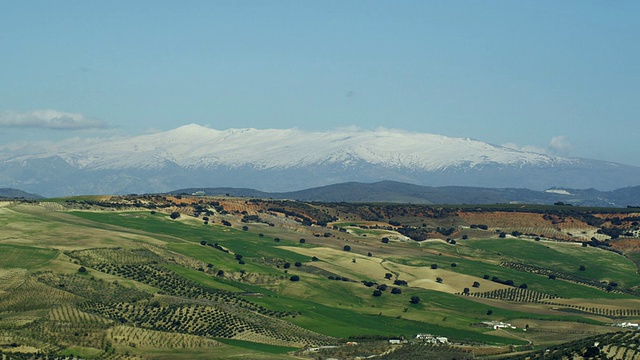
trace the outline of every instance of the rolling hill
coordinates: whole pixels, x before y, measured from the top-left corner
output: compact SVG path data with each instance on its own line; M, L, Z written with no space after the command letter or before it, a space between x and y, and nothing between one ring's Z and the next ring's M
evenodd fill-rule
M640 186L624 188L605 192L592 189L585 190L575 189L549 189L545 191L539 191L517 188L486 188L449 186L441 187L434 187L417 185L391 181L384 181L373 183L364 183L354 182L335 184L292 192L267 192L244 188L190 188L171 191L170 194L185 194L189 195L200 191L209 196L232 196L297 200L302 201L343 202L357 202L361 203L376 202L425 204L491 204L502 203L545 204L549 205L560 202L571 205L584 206L619 207L636 206L640 207Z
M89 196L31 202L0 201L0 339L0 349L7 358L53 357L111 359L151 359L236 358L269 359L334 357L349 359L380 354L380 359L448 359L501 354L507 358L586 353L596 341L600 352L630 358L640 356L635 344L640 334L626 325L640 320L639 215L632 209L601 209L543 205L437 206L398 204L313 203L287 200L173 195ZM428 343L435 338L447 338L442 347ZM391 344L388 339L406 339L407 343ZM432 334L433 338L416 338L417 334Z

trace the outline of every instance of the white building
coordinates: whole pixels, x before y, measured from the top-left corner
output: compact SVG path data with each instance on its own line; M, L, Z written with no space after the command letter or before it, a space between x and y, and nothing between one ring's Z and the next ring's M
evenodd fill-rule
M444 337L440 337L429 334L417 334L415 339L419 340L432 344L447 344L448 342L448 338Z

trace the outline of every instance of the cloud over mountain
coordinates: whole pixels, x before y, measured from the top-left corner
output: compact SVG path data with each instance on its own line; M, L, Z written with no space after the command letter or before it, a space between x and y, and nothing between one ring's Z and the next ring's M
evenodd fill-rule
M28 112L22 112L8 111L0 112L0 127L38 128L43 128L61 130L75 130L86 129L105 128L107 124L102 120L86 116L82 114L65 112L50 109L46 110L39 110Z

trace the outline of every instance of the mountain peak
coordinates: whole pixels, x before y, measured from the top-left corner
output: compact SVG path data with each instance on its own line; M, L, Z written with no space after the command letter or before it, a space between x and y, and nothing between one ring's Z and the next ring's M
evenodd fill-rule
M47 191L52 185L41 179L59 179L61 190L81 186L83 193L155 192L187 186L240 186L272 191L286 191L349 181L372 182L383 180L410 182L423 185L460 185L494 187L528 187L542 189L558 186L578 188L595 187L609 189L640 184L640 168L602 162L557 157L492 145L478 140L389 129L365 130L350 128L328 131L303 131L296 129L271 129L237 128L218 130L195 124L189 124L169 131L134 137L81 142L60 142L50 146L37 147L28 155L5 156L0 163L0 186L18 187L46 195L61 195ZM61 156L66 170L61 172L60 162L49 161L51 169L47 169L39 159L51 159ZM101 185L92 184L91 176L97 176Z

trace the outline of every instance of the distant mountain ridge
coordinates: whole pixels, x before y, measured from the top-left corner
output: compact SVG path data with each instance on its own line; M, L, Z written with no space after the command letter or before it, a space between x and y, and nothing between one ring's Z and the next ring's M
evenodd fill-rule
M640 186L630 187L605 192L592 189L583 190L573 189L552 189L545 191L538 191L526 189L510 188L499 189L495 188L461 187L454 186L438 187L423 186L391 181L383 181L375 183L363 183L353 182L336 184L292 192L266 192L244 188L190 188L171 191L170 194L185 194L190 195L200 191L209 196L231 196L261 198L284 199L303 201L338 202L352 202L373 203L377 202L427 204L486 204L505 203L548 204L561 203L580 206L625 207L629 206L640 207Z
M43 197L39 195L35 194L28 193L21 190L9 188L0 188L0 199L29 199L27 200L43 199Z
M292 129L238 129L216 130L196 125L187 125L170 131L124 138L98 139L75 139L46 144L32 144L0 148L0 186L22 189L47 196L165 192L176 188L213 186L242 187L283 192L345 182L375 182L387 180L433 186L445 185L502 188L520 187L542 190L554 187L612 189L640 185L640 167L586 159L573 159L515 150L471 139L384 129L369 131L353 129L319 132L309 132Z

